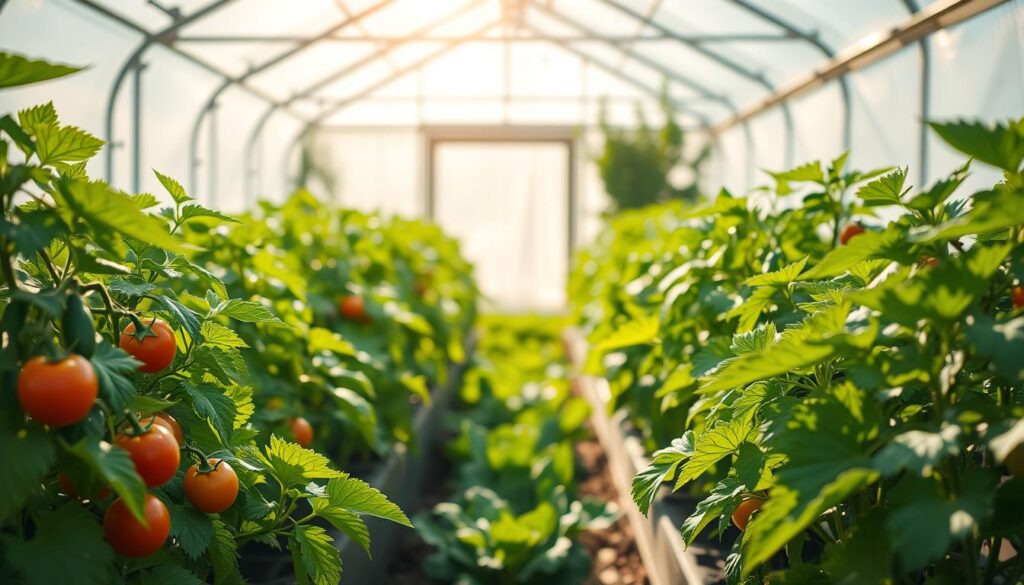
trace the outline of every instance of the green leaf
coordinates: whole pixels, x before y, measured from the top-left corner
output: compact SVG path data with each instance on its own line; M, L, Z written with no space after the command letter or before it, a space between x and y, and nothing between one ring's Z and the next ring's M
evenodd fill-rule
M100 234L120 234L165 249L175 251L183 251L185 247L180 240L170 234L163 221L140 210L131 198L98 181L91 182L75 179L61 182L59 191L68 207L77 215L89 223Z
M735 453L748 437L753 429L752 425L745 421L718 422L714 427L697 436L693 452L689 458L683 465L674 485L677 490L687 483L699 477L712 468L717 462Z
M20 507L23 501L34 492L40 489L40 485L56 459L56 452L49 435L40 429L33 427L17 431L0 426L0 461L4 461L4 471L0 478L0 520L5 519Z
M43 585L65 583L105 585L114 581L113 566L115 555L104 539L103 531L96 517L77 503L67 503L53 511L38 511L36 527L31 540L20 540L12 535L4 534L5 562L20 573L25 583Z
M54 64L39 60L30 60L22 56L5 52L0 52L0 88L18 86L62 77L84 69L80 67L58 64Z
M104 146L105 142L74 126L59 126L55 124L37 126L34 133L36 140L36 153L42 165L52 165L58 163L68 163L89 160Z
M210 218L215 219L221 222L230 223L239 223L238 219L230 215L206 208L198 204L194 203L182 206L180 218L182 224L192 220L203 218Z
M130 298L140 298L154 291L157 287L138 276L132 275L127 276L112 278L107 287L109 291L115 294Z
M203 383L198 385L184 384L191 399L194 410L200 418L208 419L210 423L217 432L223 442L229 441L234 425L236 415L235 402L216 385Z
M906 262L914 260L907 253L906 235L892 228L881 232L867 231L848 241L847 245L836 248L829 252L823 259L802 275L802 278L809 280L837 276L844 273L864 261L874 259L885 259Z
M643 514L647 515L658 489L668 476L672 475L694 452L694 432L689 430L681 437L673 440L670 446L656 451L649 466L638 472L632 481L631 492L632 498Z
M329 479L345 477L345 474L330 468L330 462L327 458L312 450L303 448L297 444L284 441L275 435L272 435L269 443L262 453L257 451L260 458L270 469L276 479L286 486L291 487L304 486L309 480L318 479Z
M774 298L777 288L765 286L764 287L756 288L750 296L739 305L730 310L725 316L727 318L739 317L739 321L736 328L736 332L743 333L753 330L763 311L774 305Z
M886 525L894 550L903 570L908 571L916 569L942 557L953 543L969 535L989 518L995 485L988 476L978 473L968 473L961 477L962 486L958 497L951 500L941 494L934 479L925 480L911 477L904 480L895 490L894 498L899 502L889 514Z
M742 542L741 548L744 561L742 571L743 576L749 575L759 566L764 563L828 509L843 501L849 496L873 482L878 475L873 470L854 468L843 472L830 481L826 478L826 485L816 493L806 493L784 486L777 487L771 491L769 499L747 526Z
M17 224L4 219L0 221L0 235L12 240L16 251L26 256L31 256L39 250L47 247L55 237L65 231L65 226L56 214L48 210L32 210L16 209L14 214L17 219Z
M633 319L626 322L609 335L596 342L591 348L591 352L598 355L626 347L654 343L659 330L659 320L657 316L653 315Z
M163 563L157 565L143 573L141 581L141 585L204 585L206 582L200 579L189 570L180 565L168 563Z
M356 350L354 346L340 335L328 329L320 327L314 327L310 329L308 337L308 348L311 353L317 353L321 351L328 351L339 355L352 356L356 356Z
M18 121L21 127L27 132L34 135L38 127L52 125L56 125L58 122L57 114L52 102L35 106L18 112Z
M409 527L413 526L401 509L377 489L358 479L343 475L329 480L327 486L327 496L331 506L343 508L356 513L378 517Z
M961 427L949 425L939 432L935 432L912 430L899 434L883 447L874 457L874 465L884 476L893 476L904 470L908 470L921 477L929 477L944 457L956 455L960 450L958 442Z
M743 284L748 286L755 287L763 286L784 287L794 282L803 270L808 260L807 256L776 271L761 274L747 279Z
M299 525L292 535L292 539L297 543L301 564L295 566L296 572L306 575L314 585L336 585L340 582L342 566L340 555L331 538L321 526Z
M196 340L200 339L201 331L201 323L199 315L191 309L185 306L175 298L164 295L158 295L153 297L157 304L161 305L172 317L174 322L181 326L189 335L191 339Z
M235 331L222 325L213 321L208 320L203 322L200 329L200 333L203 343L214 347L225 348L229 349L234 348L244 348L248 347L245 341L240 338Z
M373 406L363 397L349 389L340 387L328 388L328 391L335 399L339 409L351 422L369 445L376 446L380 440L377 435L378 427L377 413Z
M112 410L119 412L133 399L136 394L135 386L129 377L136 373L141 363L124 351L103 339L98 345L90 361L96 373L99 383L100 396Z
M246 365L243 358L237 349L227 349L211 346L200 346L193 351L193 360L192 369L210 374L223 384L238 383L243 383L246 371Z
M779 196L786 195L794 191L789 185L790 182L806 182L823 183L825 178L819 161L813 161L783 172L768 172L772 177L776 179L777 183L776 191Z
M1018 120L988 125L979 122L959 121L946 123L930 122L929 126L946 142L952 147L969 156L1010 173L1017 173L1024 155L1024 118Z
M67 453L79 460L106 483L125 503L131 512L138 518L143 518L143 505L148 492L145 484L137 472L128 452L94 437L86 437L73 444L63 444Z
M209 546L208 553L213 566L214 580L214 585L244 585L245 581L240 574L238 563L237 543L232 533L220 519L215 518L211 521L213 528L213 536Z
M936 226L923 226L912 231L911 238L915 242L929 243L939 241L947 241L973 234L988 235L1004 231L1008 228L1024 224L1024 199L1020 192L1006 189L998 189L984 194L984 198L976 195L974 201L974 207L966 213Z
M175 203L180 205L193 199L186 193L184 187L178 181L171 177L163 174L154 169L153 171L161 184L171 196Z
M171 535L176 538L183 551L190 559L195 560L204 554L210 546L214 536L214 526L209 515L189 505L175 505L170 505L171 521Z
M748 491L739 479L735 476L729 476L718 482L705 499L698 503L694 511L684 522L680 528L681 536L688 547L696 538L710 523L735 509L742 500L744 492Z
M861 198L867 207L894 205L901 205L903 196L911 189L903 190L907 174L907 167L897 169L860 187L856 195Z
M327 498L316 498L311 500L313 511L355 542L370 556L370 534L365 522L355 513L340 507L332 506Z
M245 386L234 384L227 388L225 395L232 401L235 412L235 416L232 427L236 430L242 428L250 419L255 411L255 405L252 400L253 396L253 388L250 386Z
M734 354L739 355L763 351L769 347L775 340L777 332L774 323L770 322L760 326L753 330L748 332L735 334L732 339L730 349Z
M229 317L242 322L253 322L257 323L266 322L282 323L279 318L275 315L271 309L257 303L238 299L231 299L221 303L221 304L211 310L211 315L219 315Z
M981 312L968 316L965 329L968 341L974 346L978 355L991 360L989 367L1005 380L1012 382L1024 382L1024 362L1021 358L1024 354L1024 315L1004 322L997 322L991 317Z

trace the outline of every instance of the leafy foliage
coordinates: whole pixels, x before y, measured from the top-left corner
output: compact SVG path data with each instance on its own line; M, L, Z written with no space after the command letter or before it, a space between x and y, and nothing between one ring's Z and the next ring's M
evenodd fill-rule
M590 366L611 382L615 408L624 407L655 453L633 482L633 499L646 514L665 482L703 498L680 529L687 544L704 531L723 535L742 500L756 497L764 502L739 535L726 566L728 582L865 583L926 582L1010 582L1020 577L1020 555L998 562L988 553L1006 543L1022 550L1018 502L1005 496L1024 471L1024 438L1019 421L1024 411L1020 303L1010 297L1024 278L1024 185L1021 119L994 126L971 122L932 123L936 133L964 154L1005 171L1002 183L965 198L955 193L970 169L967 163L936 184L914 191L903 168L862 173L845 169L845 155L827 164L816 162L773 174L776 194L796 203L764 211L723 191L715 201L694 206L663 205L620 215L579 259L570 283L578 321L590 334ZM869 225L875 208L883 207L892 219L840 243L838 233L857 217ZM641 337L627 335L654 321L658 328Z

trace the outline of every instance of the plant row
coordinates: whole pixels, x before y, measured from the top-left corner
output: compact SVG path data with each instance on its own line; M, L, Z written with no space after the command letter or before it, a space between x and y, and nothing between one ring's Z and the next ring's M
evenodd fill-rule
M87 176L85 163L103 148L103 141L60 121L51 103L0 117L0 303L0 458L6 466L0 484L0 581L16 583L241 583L240 550L251 542L289 551L298 583L338 583L342 566L333 536L341 532L367 549L370 537L361 516L370 514L410 526L404 514L380 492L334 466L382 454L396 442L410 442L407 422L416 403L429 401L428 387L443 375L445 361L460 358L461 336L471 320L475 288L454 244L433 227L330 209L302 193L280 207L265 204L261 215L236 218L202 207L172 178L156 173L173 204L164 208L153 194L128 194ZM0 53L0 89L61 77L79 69Z
M576 462L574 442L588 435L584 425L590 412L585 400L571 394L559 341L560 323L544 318L528 316L488 316L482 319L481 341L462 388L462 410L457 413L457 437L447 447L449 456L455 463L455 497L416 517L416 527L425 541L436 549L423 564L426 574L439 581L473 584L580 584L590 575L590 559L575 538L580 531L609 526L615 517L614 508L602 502L579 499L575 490Z
M942 140L973 159L932 185L914 189L905 168L887 168L864 173L846 169L846 154L825 165L815 162L772 175L774 186L749 198L722 192L712 201L692 206L668 204L622 214L580 258L570 282L577 320L590 334L589 370L610 380L614 408L626 408L653 453L650 466L635 477L632 496L645 514L664 483L703 498L680 528L686 544L705 531L720 535L732 523L741 530L726 565L729 583L827 583L1018 582L1024 573L1024 335L1024 119L992 126L969 122L931 124ZM974 164L1000 168L1003 181L974 193L957 192Z

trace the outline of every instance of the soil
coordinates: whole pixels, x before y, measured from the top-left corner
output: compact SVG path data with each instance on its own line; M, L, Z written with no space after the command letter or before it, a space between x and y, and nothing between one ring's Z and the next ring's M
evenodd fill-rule
M638 550L632 527L625 517L620 517L612 526L606 529L588 531L580 534L579 541L587 550L593 561L592 573L584 585L648 585L649 580ZM619 502L619 495L608 469L607 456L597 440L586 440L575 444L578 461L586 471L586 477L581 480L578 487L578 495L604 501Z

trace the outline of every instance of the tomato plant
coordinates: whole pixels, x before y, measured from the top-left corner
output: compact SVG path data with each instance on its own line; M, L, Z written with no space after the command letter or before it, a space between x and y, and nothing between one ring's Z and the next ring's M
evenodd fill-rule
M975 583L1016 582L1024 571L1020 554L998 560L991 550L1024 550L1020 469L1024 440L1024 319L1014 309L1013 288L1024 274L1024 119L992 125L971 122L933 123L932 127L947 143L974 159L930 186L910 187L907 168L889 168L863 173L846 169L846 154L827 164L815 162L772 175L777 202L764 205L726 193L695 206L666 205L616 217L592 248L581 253L572 281L576 319L589 332L588 370L609 378L614 407L626 408L652 453L651 464L634 478L632 496L646 514L663 482L702 499L680 530L687 545L705 531L724 534L731 516L742 529L724 566L729 583L860 581L876 583L960 582ZM956 193L975 163L994 165L1004 173L1001 183L967 196ZM767 495L754 515L751 493Z
M0 457L10 473L0 474L0 581L50 584L69 580L84 584L171 582L242 583L238 552L250 542L287 545L298 581L337 584L342 563L325 524L351 535L366 549L370 540L361 515L370 514L409 526L406 515L374 488L338 470L326 457L272 434L281 424L255 416L254 389L264 379L274 379L276 362L242 354L251 349L242 332L276 327L299 340L297 329L310 330L310 314L290 312L295 324L285 324L270 306L232 294L221 276L231 272L211 261L191 239L240 220L197 204L174 178L155 173L166 192L162 200L151 194L128 194L87 176L86 163L104 144L80 128L63 124L51 103L0 116L0 384ZM0 52L0 69L19 85L70 74L78 69ZM221 461L205 478L203 464L185 488L187 470L180 465L181 450L196 461ZM313 336L330 347L349 347L341 335ZM233 490L246 506L224 506Z

